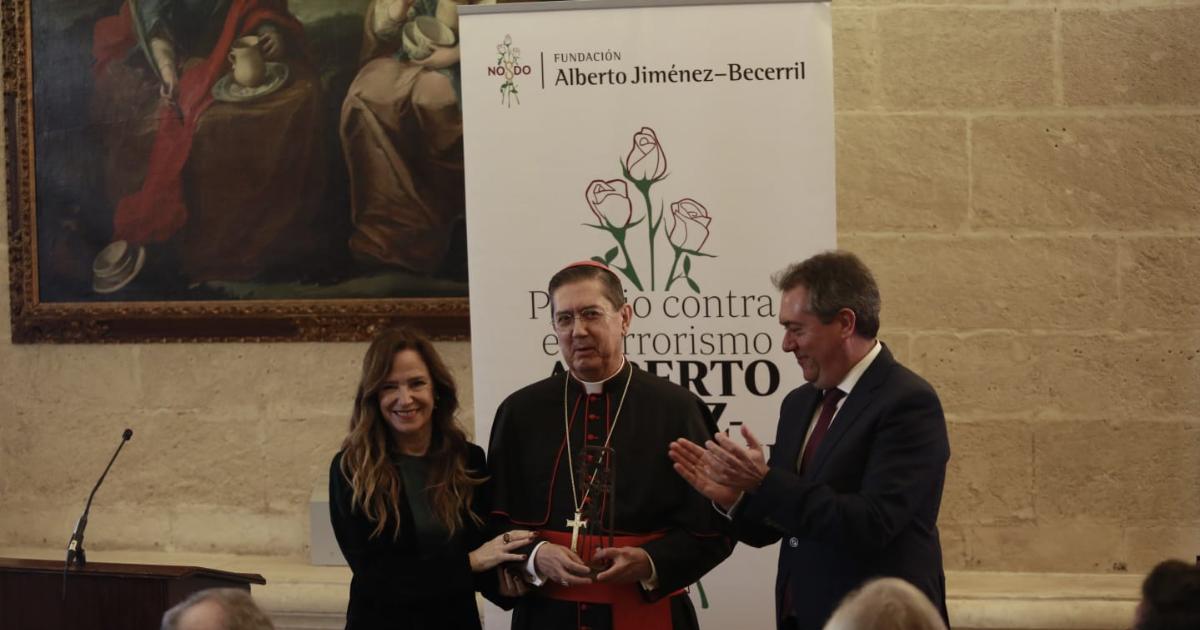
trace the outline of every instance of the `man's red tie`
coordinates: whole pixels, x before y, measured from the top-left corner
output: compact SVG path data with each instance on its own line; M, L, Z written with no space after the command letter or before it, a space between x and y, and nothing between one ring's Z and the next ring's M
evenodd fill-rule
M846 394L837 388L831 388L825 392L817 422L800 458L799 472L803 473L806 465L815 452L820 442L827 432L837 408L837 403ZM788 623L793 623L797 613L793 606L794 602L792 594L792 579L789 573L784 579L784 584L780 609L780 627L786 627Z
M803 473L806 467L814 455L817 448L827 432L837 408L838 401L846 394L837 388L831 388L825 392L822 402L821 410L815 427L805 447L800 461L799 472Z

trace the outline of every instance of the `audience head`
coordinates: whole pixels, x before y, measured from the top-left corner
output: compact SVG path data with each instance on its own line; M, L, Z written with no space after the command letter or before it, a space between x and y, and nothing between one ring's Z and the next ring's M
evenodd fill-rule
M1146 578L1142 587L1142 600L1137 608L1134 630L1194 630L1200 627L1200 567L1177 560L1167 560L1157 565Z
M924 593L905 581L895 578L879 578L869 582L846 597L826 624L823 630L946 630L946 626L939 612Z
M257 606L248 592L239 589L227 588L200 590L166 612L162 618L161 630L274 630L274 626L268 616Z

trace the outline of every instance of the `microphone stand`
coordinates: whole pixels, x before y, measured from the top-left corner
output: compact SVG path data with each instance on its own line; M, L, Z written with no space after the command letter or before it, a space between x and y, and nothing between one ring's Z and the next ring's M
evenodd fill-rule
M83 546L84 534L91 505L97 491L124 445L132 436L132 430L127 428L122 435L122 439L99 479L94 486L90 494L84 510L79 519L72 533L67 549L66 561L63 574L63 600L66 600L67 573L72 565L81 569L86 565L86 554Z

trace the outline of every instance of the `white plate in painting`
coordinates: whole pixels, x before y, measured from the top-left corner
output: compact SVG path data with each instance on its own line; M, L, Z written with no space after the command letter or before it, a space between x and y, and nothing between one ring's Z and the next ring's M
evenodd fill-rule
M219 79L212 88L212 94L215 100L225 102L246 102L263 97L275 92L285 84L289 76L289 70L286 64L278 62L266 62L265 67L265 81L260 85L252 88L243 86L234 81L232 72L226 74Z

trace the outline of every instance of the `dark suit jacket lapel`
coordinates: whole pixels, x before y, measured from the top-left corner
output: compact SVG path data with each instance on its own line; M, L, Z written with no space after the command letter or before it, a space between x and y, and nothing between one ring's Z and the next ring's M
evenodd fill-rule
M846 398L833 420L828 432L817 448L812 466L806 468L806 477L811 477L819 473L823 465L840 440L861 417L863 412L874 398L873 391L883 385L889 372L896 363L888 348L883 345L879 354L867 369Z
M820 401L819 392L816 388L808 386L798 402L797 407L803 415L783 418L783 424L777 431L776 444L772 451L772 458L776 460L776 465L791 471L795 473L801 446ZM778 458L774 457L778 451Z

